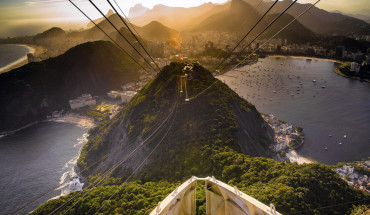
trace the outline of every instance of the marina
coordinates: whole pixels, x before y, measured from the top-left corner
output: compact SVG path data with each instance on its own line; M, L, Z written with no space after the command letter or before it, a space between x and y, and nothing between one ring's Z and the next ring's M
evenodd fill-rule
M325 164L335 164L339 162L349 162L366 158L370 155L368 150L369 136L362 131L370 129L370 101L367 96L370 91L370 85L367 83L349 79L337 75L334 71L336 63L332 61L313 59L307 62L304 58L284 57L267 57L252 65L239 68L239 71L231 71L218 78L248 101L255 105L258 111L265 114L272 114L279 119L284 120L296 126L301 126L305 135L305 144L297 150L300 155Z

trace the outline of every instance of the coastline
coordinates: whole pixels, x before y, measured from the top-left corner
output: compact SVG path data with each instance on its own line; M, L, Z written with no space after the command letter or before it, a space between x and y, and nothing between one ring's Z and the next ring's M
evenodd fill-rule
M90 118L82 116L72 115L67 115L65 116L60 117L56 118L53 118L49 120L45 120L47 121L62 122L68 122L77 124L91 128L91 127L95 126L94 120Z
M291 150L290 150L286 153L286 157L291 161L289 162L295 162L300 165L303 164L314 163L318 163L314 161L309 159L309 158L304 157L298 154L298 152L293 149Z
M302 56L286 55L266 55L269 57L281 57L288 58L288 57L292 58L301 59L305 59L318 60L331 62L336 63L340 63L340 61L326 58L310 57Z
M25 56L1 68L0 69L0 74L11 71L12 70L20 67L27 64L28 63L28 59L27 56ZM46 51L45 50L43 47L39 46L32 45L18 44L13 44L15 45L19 45L27 47L29 49L29 53L31 53L36 57L40 56L42 54Z
M3 137L14 134L15 133L34 125L40 122L66 122L78 124L82 126L87 126L85 127L91 128L95 126L94 120L90 118L82 116L71 115L67 115L62 117L49 119L47 120L37 121L33 122L21 127L14 130L3 132L0 133L0 138Z
M72 192L82 190L86 182L85 178L80 174L80 170L77 164L78 159L80 158L83 147L88 141L88 131L92 128L96 126L93 119L88 117L79 115L71 114L67 114L64 116L50 119L45 121L62 122L77 124L84 127L88 128L88 130L82 137L78 139L78 142L74 146L82 145L79 150L78 155L70 160L65 165L70 167L64 172L60 179L60 183L61 193L58 195L51 198L52 199L56 199L69 194ZM50 200L49 198L46 202Z

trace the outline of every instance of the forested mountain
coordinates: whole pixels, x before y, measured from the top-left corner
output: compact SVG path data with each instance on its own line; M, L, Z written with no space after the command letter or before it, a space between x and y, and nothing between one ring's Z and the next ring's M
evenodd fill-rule
M0 74L0 102L7 105L0 106L0 131L10 131L41 119L55 110L65 109L69 109L69 105L68 101L79 96L83 93L90 93L93 95L102 95L110 90L118 88L125 83L138 80L139 74L139 66L132 61L128 56L122 53L116 46L109 42L103 41L97 41L79 45L71 49L64 54L41 62L30 63L26 65L6 73Z

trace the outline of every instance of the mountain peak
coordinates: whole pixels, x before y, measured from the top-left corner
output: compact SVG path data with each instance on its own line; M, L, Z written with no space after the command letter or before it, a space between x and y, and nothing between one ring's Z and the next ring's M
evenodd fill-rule
M106 15L108 17L114 14L113 10L111 8Z
M246 11L250 11L254 10L252 6L248 3L243 0L233 0L231 1L230 10L233 12L238 12L245 13Z
M65 36L66 34L66 32L62 29L58 27L53 27L35 36L36 41L38 39L42 39L50 37L56 37Z
M161 22L157 21L152 21L145 26L164 26L165 27Z
M146 13L146 12L150 9L145 7L140 3L135 5L133 6L135 7L131 7L129 11L128 17L132 18L140 16Z

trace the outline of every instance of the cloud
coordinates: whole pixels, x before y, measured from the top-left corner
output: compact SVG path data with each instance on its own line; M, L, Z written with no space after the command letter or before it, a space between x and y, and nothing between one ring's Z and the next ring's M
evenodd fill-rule
M56 4L63 3L67 3L65 2L69 0L32 0L30 1L26 1L23 3L27 6L50 6ZM82 1L80 0L76 0L78 1L74 1L77 2Z
M45 6L49 6L63 2L60 0L41 0L37 1L35 0L33 1L25 1L24 4L29 7L34 7L38 6L36 7Z

